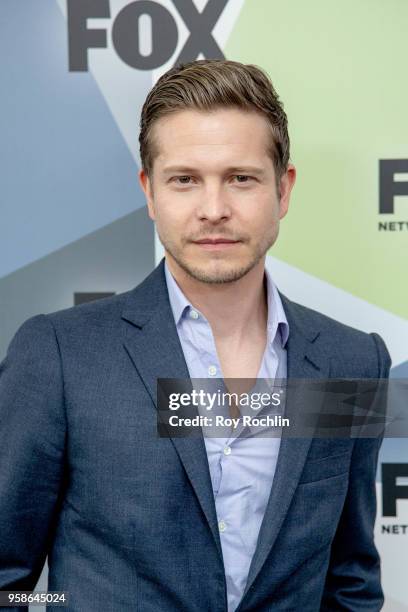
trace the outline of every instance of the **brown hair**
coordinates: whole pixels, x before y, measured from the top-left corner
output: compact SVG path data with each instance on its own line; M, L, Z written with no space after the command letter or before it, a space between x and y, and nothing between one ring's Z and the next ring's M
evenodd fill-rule
M211 111L218 107L236 107L249 111L257 111L263 114L270 124L272 132L270 154L274 163L277 181L288 168L290 144L287 123L287 117L279 98L267 74L257 66L226 60L198 60L174 67L161 76L148 95L143 106L141 114L139 143L142 166L146 174L150 174L156 153L151 138L152 126L158 119L173 112L189 109L204 111Z

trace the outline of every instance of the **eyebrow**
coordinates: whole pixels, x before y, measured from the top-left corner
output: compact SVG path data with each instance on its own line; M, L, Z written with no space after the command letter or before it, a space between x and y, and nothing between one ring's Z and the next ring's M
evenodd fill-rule
M262 176L265 174L265 170L260 167L248 165L244 165L240 166L233 166L226 168L225 173L228 174L249 174L258 176ZM177 173L188 175L192 174L196 174L201 171L197 168L181 165L175 165L163 168L163 174L168 175L168 174Z

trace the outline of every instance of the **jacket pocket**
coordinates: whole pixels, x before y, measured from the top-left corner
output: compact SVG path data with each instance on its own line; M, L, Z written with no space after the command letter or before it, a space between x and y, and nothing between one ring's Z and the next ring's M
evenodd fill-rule
M298 484L304 484L343 475L347 475L349 471L351 456L351 452L344 452L340 454L327 456L323 458L314 460L307 459Z

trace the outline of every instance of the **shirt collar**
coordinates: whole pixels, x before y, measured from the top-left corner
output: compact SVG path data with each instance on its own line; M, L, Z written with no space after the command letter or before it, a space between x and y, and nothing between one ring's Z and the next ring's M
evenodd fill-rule
M167 263L165 260L165 275L169 296L170 303L176 325L178 327L183 316L192 306L180 288L170 271L167 265Z
M289 336L289 326L278 290L268 269L265 266L265 275L267 283L268 321L267 322L268 340L272 343L279 330L282 347L285 347Z
M277 288L268 269L265 267L265 274L267 285L267 297L268 309L267 332L268 342L271 344L279 332L282 347L285 347L289 334L289 326ZM180 288L170 271L165 260L165 275L168 291L170 303L174 318L177 328L181 323L181 321L193 307Z

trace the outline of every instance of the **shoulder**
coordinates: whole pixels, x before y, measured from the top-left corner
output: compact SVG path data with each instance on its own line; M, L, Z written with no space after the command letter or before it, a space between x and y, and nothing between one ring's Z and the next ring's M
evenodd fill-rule
M133 290L112 296L96 300L49 313L46 316L53 325L58 326L71 326L75 327L83 325L92 325L96 326L105 325L108 321L119 317L127 301Z
M131 291L45 314L41 313L30 317L21 324L15 333L8 347L8 355L15 353L24 354L32 359L46 360L58 354L58 349L64 340L69 340L69 345L74 345L78 348L85 346L88 340L101 338L102 342L107 334L118 333L121 313Z
M391 360L385 344L380 335L373 330L370 334L345 324L317 311L292 301L281 294L282 302L290 324L291 331L299 331L315 344L322 357L329 360L339 376L383 377L388 376Z
M164 308L168 302L167 287L164 274L164 266L162 262L145 278L133 289L119 294L50 313L47 315L52 323L58 327L67 327L76 328L81 327L106 328L111 331L116 326L120 324L122 318L137 324L152 313L158 307Z
M147 319L155 309L159 307L164 308L168 302L167 290L164 276L163 263L161 263L138 285L131 290L112 296L44 314L35 315L26 320L19 328L16 333L15 338L24 338L26 342L44 341L44 338L56 335L57 340L68 339L70 345L80 349L80 342L84 347L86 340L95 340L98 344L105 341L107 337L120 336L122 318L137 325Z

